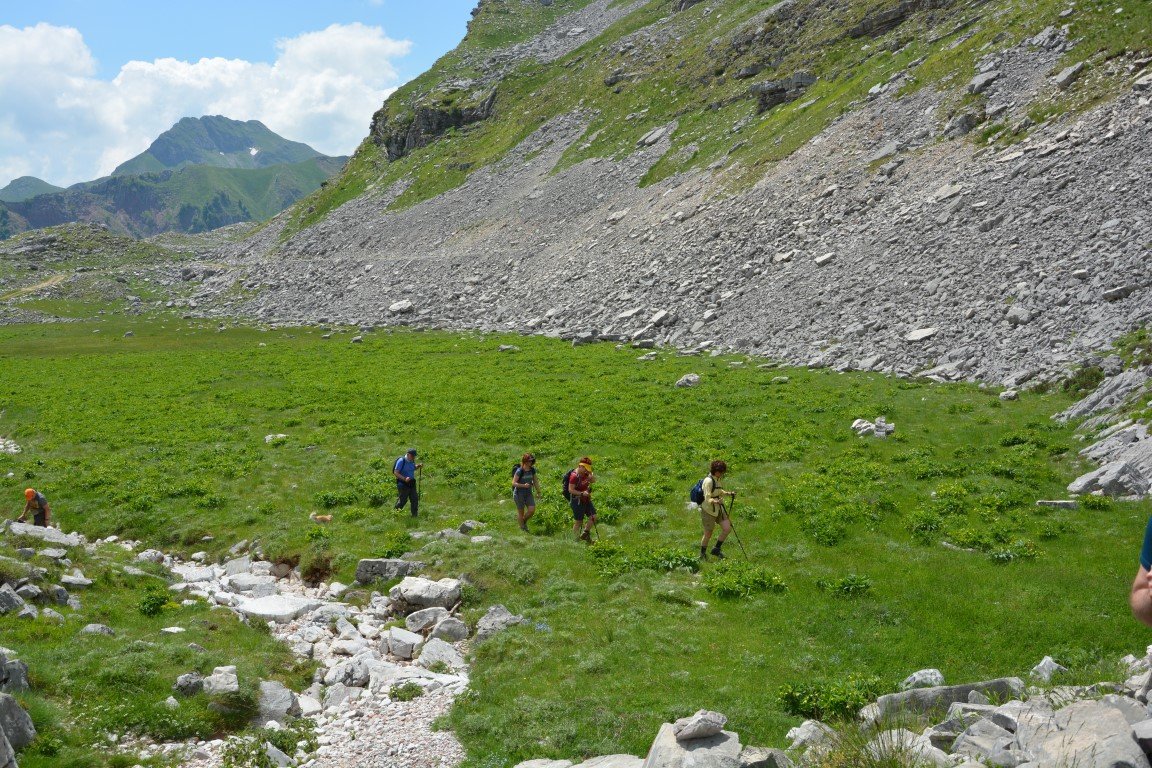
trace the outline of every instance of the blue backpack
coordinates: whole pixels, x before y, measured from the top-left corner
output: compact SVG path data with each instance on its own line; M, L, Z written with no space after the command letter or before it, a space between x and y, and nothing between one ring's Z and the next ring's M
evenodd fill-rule
M690 501L697 504L702 504L705 499L705 494L703 488L703 483L706 478L702 478L691 488L689 496Z

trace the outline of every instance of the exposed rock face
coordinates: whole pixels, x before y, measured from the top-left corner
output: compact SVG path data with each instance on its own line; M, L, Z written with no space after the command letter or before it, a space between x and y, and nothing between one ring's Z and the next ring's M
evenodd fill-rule
M495 88L477 104L461 107L442 109L433 106L423 105L417 107L410 120L388 121L383 110L374 115L370 130L370 136L376 143L384 146L390 161L398 160L415 149L425 146L450 129L458 129L489 118L495 111L497 93Z

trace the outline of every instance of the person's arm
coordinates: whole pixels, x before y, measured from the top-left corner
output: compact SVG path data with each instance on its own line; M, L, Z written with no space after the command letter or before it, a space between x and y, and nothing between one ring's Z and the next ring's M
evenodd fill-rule
M27 500L24 509L21 514L17 519L17 522L24 522L30 509L31 505L31 500Z
M580 497L582 494L582 492L578 491L575 484L576 482L576 475L572 473L569 477L568 488L569 494L574 497Z
M409 478L402 474L401 469L403 465L403 459L398 460L394 466L393 473L396 478L401 481L406 483L409 482Z
M535 489L536 493L542 494L542 490L540 485L538 472L533 476L533 480L532 484Z
M514 489L521 489L528 486L525 484L520 482L522 467L517 467L514 471L512 485Z
M45 526L48 526L50 519L50 505L46 501L43 505L43 507Z
M1152 627L1152 574L1141 564L1132 586L1130 597L1130 607L1135 618L1146 625Z

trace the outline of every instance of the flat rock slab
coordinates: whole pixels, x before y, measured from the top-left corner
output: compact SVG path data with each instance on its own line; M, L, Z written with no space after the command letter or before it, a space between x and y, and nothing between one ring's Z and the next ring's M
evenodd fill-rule
M368 584L378 580L390 581L398 578L402 578L416 573L423 567L422 563L412 562L401 559L383 558L379 559L363 559L359 561L356 571L356 581L362 584Z
M942 709L956 702L967 702L971 691L978 691L984 694L991 694L1005 699L1020 696L1024 690L1024 683L1018 678L1000 678L992 680L962 685L921 688L881 696L875 703L875 712L877 716L905 711L915 713L925 713L938 708Z
M683 742L677 741L671 723L665 723L661 727L653 743L643 764L643 768L738 768L740 764L740 756L742 749L737 733L726 731L709 737Z
M79 534L66 534L56 528L37 526L23 523L11 522L8 530L14 535L29 536L49 543L67 547L81 546L82 542Z
M632 755L622 754L614 754L612 755L602 756L589 759L577 765L576 768L642 768L644 761L643 759Z
M321 606L324 601L283 595L274 595L250 599L241 599L236 607L239 612L250 617L280 623L286 623L296 618L305 612L313 610Z
M178 564L171 567L172 573L179 577L184 583L196 583L210 581L214 578L215 574L213 568L192 565Z

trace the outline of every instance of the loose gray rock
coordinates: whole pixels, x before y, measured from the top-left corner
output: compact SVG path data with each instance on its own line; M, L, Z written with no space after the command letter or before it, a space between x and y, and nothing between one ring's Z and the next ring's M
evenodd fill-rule
M80 630L80 634L97 634L109 636L115 636L115 631L106 625L95 623L90 623Z
M389 596L393 603L402 607L415 608L435 607L452 608L459 603L461 594L461 584L459 580L447 578L433 581L419 577L407 576L389 591Z
M673 723L673 732L677 740L681 742L713 736L722 732L727 722L727 717L721 713L705 710L699 710L694 715L679 719Z
M512 626L526 622L523 616L512 614L504 605L493 605L477 623L475 636L475 640L479 642Z
M725 731L709 737L683 742L676 739L673 724L665 723L661 727L651 746L643 764L643 768L739 768L742 749L737 733Z
M450 615L447 609L439 607L433 607L416 611L408 615L405 619L405 624L408 630L412 632L422 632L435 626Z
M287 719L300 716L301 708L296 694L281 683L274 681L261 681L259 685L260 692L259 705L259 713L256 722L261 725L269 720L273 720L279 723L285 723Z
M432 632L431 637L439 639L449 643L454 643L467 639L469 632L467 625L459 619L454 617L449 617L436 624Z
M680 378L675 384L676 387L682 388L686 388L698 386L700 382L700 375L693 373L689 373Z
M1066 668L1059 664L1050 656L1045 656L1042 660L1032 668L1030 673L1032 677L1046 683L1050 682L1053 676L1058 673L1068 671Z
M1007 750L1014 742L1014 734L996 725L989 720L981 719L972 725L963 732L953 745L952 752L956 754L962 754L984 759L989 759L994 755Z
M917 671L910 675L901 682L900 687L902 691L916 688L937 687L945 685L945 678L940 670L932 668Z
M398 627L389 628L386 638L388 652L399 658L407 660L414 658L424 644L424 638L420 635Z
M423 563L416 563L401 559L364 559L359 561L356 571L356 581L361 584L369 584L375 581L390 581L417 573L423 567Z
M783 750L772 748L745 747L740 754L740 768L793 768L793 763Z
M439 639L431 639L423 646L417 661L418 665L427 669L440 662L444 664L451 670L460 670L466 668L466 663L458 651L451 645Z
M192 696L202 691L204 687L204 677L196 672L191 672L179 676L171 689L180 693L185 696Z
M217 695L237 692L240 689L235 665L228 665L214 668L213 673L203 679L203 691L209 695Z
M0 730L6 737L12 748L18 752L32 743L36 736L36 730L30 717L14 697L6 693L0 693Z
M17 612L24 607L24 601L10 584L5 583L0 586L0 614L6 614L12 612Z
M1024 683L1018 678L999 678L993 680L950 686L911 689L903 692L883 695L877 699L875 713L878 718L904 710L919 713L926 713L936 709L942 709L955 702L966 702L970 692L974 690L1003 699L1017 697L1024 692Z
M1152 483L1144 476L1142 472L1127 461L1114 461L1081 476L1068 485L1067 490L1074 494L1085 494L1099 491L1111 497L1134 495L1141 496L1147 494Z
M1104 702L1094 701L1078 701L1056 712L1052 721L1055 727L1047 730L1042 737L1027 742L1034 761L1041 765L1062 765L1148 768L1148 760L1134 738L1132 728L1122 712Z

